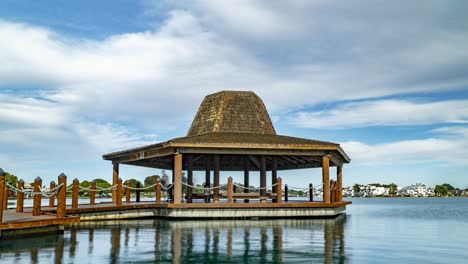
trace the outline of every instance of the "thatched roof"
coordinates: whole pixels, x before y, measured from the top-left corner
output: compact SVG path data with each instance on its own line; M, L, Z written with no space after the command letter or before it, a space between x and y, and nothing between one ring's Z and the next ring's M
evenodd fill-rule
M266 134L275 135L276 133L265 106L261 99L255 93L247 91L224 91L206 96L201 104L189 130L187 136L194 136L209 133L219 132L238 133L245 133Z
M197 155L216 154L224 154L226 163L223 169L230 170L242 169L242 161L239 156L246 155L254 159L254 155L266 155L279 157L283 161L278 165L278 169L287 169L317 167L321 166L320 156L330 154L332 165L340 165L344 163L349 163L350 159L337 143L327 142L301 138L277 135L265 106L260 98L252 92L224 91L206 96L199 108L186 137L177 138L164 142L132 149L124 150L103 155L104 159L119 163L141 166L170 169L171 165L172 154L177 152ZM203 159L198 158L199 164L195 163L195 169L202 169L204 165ZM286 158L294 155L293 159Z

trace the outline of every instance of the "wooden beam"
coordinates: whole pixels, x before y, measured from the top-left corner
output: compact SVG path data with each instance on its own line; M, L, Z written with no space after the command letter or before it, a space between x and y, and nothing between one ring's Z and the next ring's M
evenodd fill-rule
M236 155L297 155L316 156L320 156L329 152L329 150L319 150L301 149L267 148L254 149L248 148L231 148L227 147L221 148L214 148L192 147L188 147L186 148L178 148L179 150L183 149L182 153L203 154L214 154L229 155L227 154Z
M182 200L182 154L176 153L178 154L174 154L174 169L173 178L174 200L174 204L181 204Z
M118 181L119 175L119 163L113 163L113 171L112 186L116 185ZM114 202L116 202L117 195L116 197L116 192L115 187L112 191L112 202L116 203Z
M322 187L323 195L323 202L326 203L330 203L330 190L329 171L329 155L326 155L322 156L322 173L323 189Z
M260 159L260 166L261 164L260 171L260 188L265 188L266 186L266 158L265 156L261 156ZM265 196L266 194L266 189L260 189L260 196Z
M262 168L261 167L260 162L256 157L250 155L248 156L251 161L255 164L258 169Z

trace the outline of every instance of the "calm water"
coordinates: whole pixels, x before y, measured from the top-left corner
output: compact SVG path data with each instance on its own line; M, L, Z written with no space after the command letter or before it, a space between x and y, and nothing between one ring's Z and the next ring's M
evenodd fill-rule
M439 199L435 198L413 199L352 199L354 204L348 207L347 214L334 219L299 220L217 221L183 221L171 222L159 220L142 220L84 223L66 230L64 235L55 235L9 241L0 241L0 263L60 263L60 259L64 263L152 263L156 262L227 263L413 263L467 263L468 257L468 199L461 198Z

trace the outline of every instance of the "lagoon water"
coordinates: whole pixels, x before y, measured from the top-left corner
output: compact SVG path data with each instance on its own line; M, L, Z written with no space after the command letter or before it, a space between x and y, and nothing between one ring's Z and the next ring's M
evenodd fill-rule
M77 226L66 228L64 235L51 235L5 241L0 241L0 263L183 263L380 263L465 263L468 259L468 198L361 198L352 200L353 204L347 207L347 214L334 219L262 220L208 221L179 221L173 222L155 219L82 223Z

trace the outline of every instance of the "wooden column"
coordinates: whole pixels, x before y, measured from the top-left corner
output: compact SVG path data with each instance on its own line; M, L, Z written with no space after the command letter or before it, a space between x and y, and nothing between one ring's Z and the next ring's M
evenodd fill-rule
M266 156L262 155L261 157L260 155L260 188L262 188L266 187ZM266 189L260 189L260 196L266 196Z
M49 199L49 207L54 207L55 205L55 195L52 195ZM55 181L51 181L50 184L50 188L51 190L55 188L56 186L56 185Z
M6 173L0 168L0 222L2 222L3 216L3 199L4 195L3 195L5 183L5 177Z
M336 192L336 188L335 190L336 186L335 181L331 180L330 183L330 200L333 204L336 200L335 200L336 198L335 196Z
M323 203L330 203L330 197L329 170L329 157L328 155L324 155L323 157L322 155L322 173L323 189L322 187L323 193Z
M37 177L34 182L34 192L35 192L33 200L33 216L40 216L41 214L41 200L40 187L42 184L42 179L39 177Z
M95 192L96 188L96 182L93 180L91 183L90 200L90 205L95 205L95 196L96 190Z
M313 186L311 182L309 185L309 201L312 202L313 200L314 195Z
M122 179L120 178L119 177L117 182L116 199L116 206L121 206L122 204Z
M211 170L211 166L210 157L211 156L207 155L205 157L205 185L209 188L211 184L211 174L210 176Z
M136 191L136 202L139 203L140 201L140 195L141 189L140 191L141 186L140 182L137 182L136 185L137 190Z
M338 189L337 196L337 202L341 202L343 201L342 196L342 166L337 166L337 191Z
M131 192L130 185L130 181L127 181L126 184L126 191L125 189L126 193L126 203L129 204L131 199Z
M213 190L213 201L214 203L218 203L219 201L219 190L220 166L220 155L216 154L213 157L213 187L218 187Z
M276 184L277 182L277 161L276 157L273 157L272 160L272 185ZM276 192L276 188L272 188L272 193L275 193Z
M284 199L287 203L288 199L288 186L286 183L284 193Z
M119 163L113 163L113 175L112 186L115 186L117 184L119 177ZM112 202L116 202L116 191L114 188L112 191Z
M182 158L183 160L182 154L178 153L174 154L174 170L173 177L174 181L173 186L174 194L174 204L181 204L182 200Z
M193 155L189 154L190 155L186 155L187 161L187 183L189 186L187 186L187 203L192 203L192 198L193 188L191 187L190 186L193 186Z
M16 212L23 212L24 204L24 193L22 192L18 192L17 195ZM21 178L18 182L17 188L20 190L24 189L24 182Z
M4 187L3 198L3 210L7 210L8 208L8 200L9 188L5 183Z
M73 181L72 186L72 208L78 208L78 195L79 181L76 177Z
M250 157L246 156L244 158L244 193L249 193L249 167L250 161L249 163L249 158ZM250 200L248 199L244 199L244 203L249 203Z
M232 177L229 177L228 180L227 189L227 193L228 197L227 198L227 202L228 204L232 204L233 202L233 181Z
M67 178L67 176L63 173L58 176L58 185L62 185L61 186L59 190L57 200L57 218L61 218L65 217L66 199Z
M278 177L277 180L277 184L275 190L276 188L276 203L281 203L282 201L282 181L281 177Z
M159 204L161 203L161 182L160 178L157 178L156 183L155 189L156 197L156 203Z

